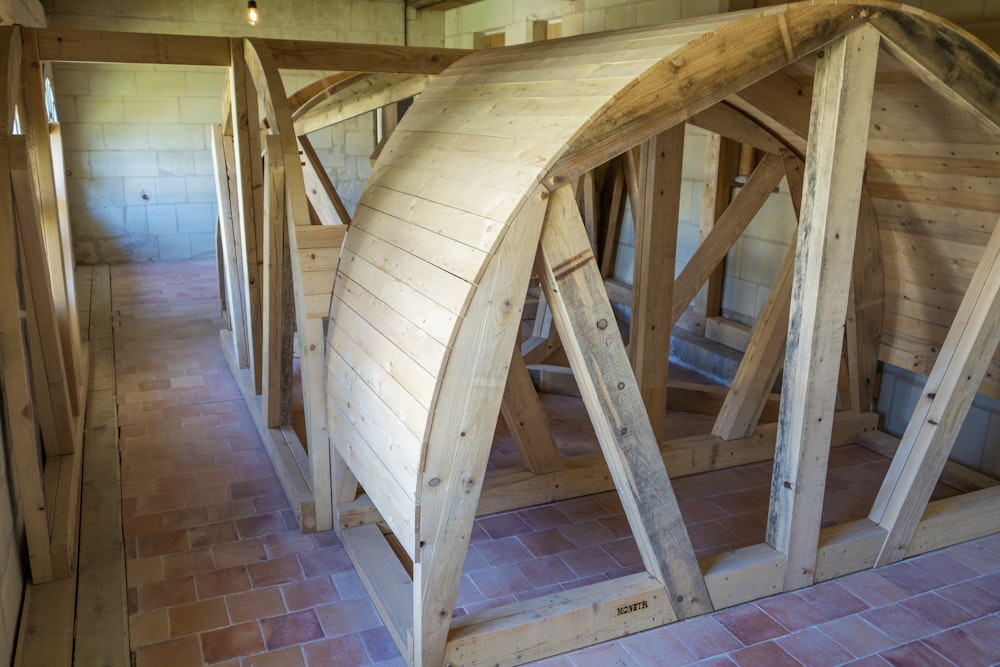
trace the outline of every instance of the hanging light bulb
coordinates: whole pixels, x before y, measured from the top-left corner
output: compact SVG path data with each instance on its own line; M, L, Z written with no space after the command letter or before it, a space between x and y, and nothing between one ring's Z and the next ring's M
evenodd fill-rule
M258 23L259 17L256 0L249 0L247 7L247 20L250 25L254 26Z

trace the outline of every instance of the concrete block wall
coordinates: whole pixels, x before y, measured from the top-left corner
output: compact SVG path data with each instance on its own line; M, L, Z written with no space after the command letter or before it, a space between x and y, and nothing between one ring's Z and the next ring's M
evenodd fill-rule
M215 252L216 201L206 125L221 121L221 97L226 75L221 68L150 66L56 64L54 82L66 153L68 187L76 256L79 263L173 260L209 255ZM408 17L400 0L303 0L261 3L261 22L254 28L245 23L245 2L200 2L193 0L121 0L112 4L97 0L50 0L46 3L51 27L186 34L249 35L310 40L402 44L407 30L421 43L433 43L434 25L444 20L421 11ZM369 114L309 136L346 206L352 213L370 169L368 159L374 147L373 117ZM289 95L323 73L282 73Z
M473 48L474 33L502 29L505 33L505 44L510 45L531 41L533 21L562 19L562 37L666 22L683 18L714 14L729 10L730 0L682 0L671 2L656 0L483 0L474 4L448 11L445 18L445 45L454 48Z
M1000 400L979 394L975 398L951 453L951 459L969 467L1000 479ZM883 430L898 436L902 435L917 403L922 394L927 377L902 368L886 364L883 371L878 409L884 421Z

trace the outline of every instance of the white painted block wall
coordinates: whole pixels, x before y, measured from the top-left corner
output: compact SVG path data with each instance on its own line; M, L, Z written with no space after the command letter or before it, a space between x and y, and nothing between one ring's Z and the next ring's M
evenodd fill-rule
M225 78L222 68L56 64L55 87L65 146L76 261L84 264L185 259L214 254L216 206L211 156L205 126L221 121L221 99ZM96 0L49 0L48 7L51 27L235 36L250 35L311 40L402 44L405 36L413 44L441 43L442 15L407 13L401 0L303 0L261 3L261 23L251 28L244 19L245 3L184 0L122 0L113 4ZM370 169L369 157L374 147L373 116L367 115L311 135L312 142L348 209L353 212ZM323 74L318 73L282 73L289 95Z

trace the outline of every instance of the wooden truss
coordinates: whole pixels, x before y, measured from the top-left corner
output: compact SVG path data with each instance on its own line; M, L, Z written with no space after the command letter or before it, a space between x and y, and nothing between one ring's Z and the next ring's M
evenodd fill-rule
M333 448L335 526L403 654L411 664L516 664L813 583L1000 529L996 480L980 478L961 499L927 503L962 421L1000 342L986 321L991 318L994 240L989 242L936 361L925 398L902 441L869 518L821 530L828 451L839 443L881 441L872 407L883 318L883 257L873 196L864 183L877 71L912 67L898 27L931 19L896 8L812 4L683 24L684 37L671 41L670 28L474 54L451 66L425 89L383 148L345 242L334 287L327 344L327 412ZM610 488L618 489L646 571L616 580L450 619L475 515ZM780 179L785 178L799 214L799 228L750 339L733 387L713 401L719 411L711 434L672 442L657 435L673 391L667 376L668 336ZM695 558L672 491L670 477L772 457L775 461L767 532L761 544L701 560ZM673 274L684 120L749 145L765 154L731 204L714 208L699 249L675 281ZM525 374L566 376L538 364L561 347L600 441L602 455L564 459L555 448ZM633 307L629 350L623 346L608 298L608 239L614 239L627 193L637 227L634 288L615 297ZM487 474L486 461L498 412L511 426L526 469ZM543 291L532 338L510 357L525 286L536 271ZM776 424L759 424L777 375L785 373ZM965 108L988 104L990 93L965 89L946 98ZM801 94L807 76L813 103L775 104L775 92ZM950 29L938 25L957 50L979 48ZM944 73L928 65L916 68L929 84ZM601 221L598 182L612 189ZM746 56L720 51L738 35ZM995 82L998 67L991 61L982 78Z
M997 394L998 191L974 170L995 167L999 128L995 98L1000 72L995 57L954 27L896 4L815 2L481 53L264 40L4 29L9 87L5 119L18 107L26 138L6 135L0 168L16 189L0 237L7 282L24 286L0 310L7 435L21 450L19 478L39 480L26 507L37 507L44 490L37 454L40 441L50 462L76 455L60 432L36 434L42 423L71 434L82 409L80 381L55 382L83 369L69 310L44 298L46 280L71 303L64 251L54 252L49 230L58 230L58 181L40 177L59 157L38 152L43 124L27 63L51 60L205 65L228 68L221 123L213 129L227 329L221 340L303 530L336 529L402 652L411 664L517 664L1000 531L999 487L946 461L975 391ZM459 578L475 515L611 489L618 490L642 556L643 573L453 620ZM782 178L796 202L799 229L747 344L745 357L730 389L680 387L668 378L669 329L677 323L703 331L719 325L720 263ZM702 560L695 558L670 482L683 474L775 458L768 531L760 544ZM384 143L352 221L319 165L307 132L418 94L418 98ZM870 516L844 526L820 528L829 448L856 441L895 454ZM714 132L700 248L679 276L673 278L684 122ZM531 380L568 384L584 398L602 454L563 458L548 429ZM878 431L872 408L879 359L929 373L920 404L898 444ZM694 402L712 406L717 416L710 434L665 440L664 409ZM636 275L631 289L610 279L615 242L627 205L637 226ZM487 474L486 463L499 414L512 426L526 468ZM32 568L52 572L52 528L32 517ZM543 294L531 340L517 345L525 294L535 274ZM737 196L727 201L739 143L761 153ZM289 96L277 74L283 68L337 72ZM929 504L930 487L944 473L974 491ZM628 349L617 331L611 300L633 307ZM301 377L304 428L293 428L295 352ZM930 260L941 264L947 290L919 269ZM21 329L21 308L53 326ZM922 97L921 112L892 105L912 93ZM569 374L551 363L559 350L571 366ZM22 263L20 255L49 257L47 264ZM770 390L783 369L781 402ZM948 120L921 134L930 116ZM34 420L43 409L61 420Z
M0 114L9 129L18 118L16 131L4 130L0 177L0 282L6 289L0 304L0 368L2 372L4 423L2 438L10 446L23 511L32 579L36 583L69 577L75 571L88 374L87 344L81 340L77 309L69 222L66 210L59 125L48 117L35 32L8 27L0 31L1 72L5 75L7 93Z

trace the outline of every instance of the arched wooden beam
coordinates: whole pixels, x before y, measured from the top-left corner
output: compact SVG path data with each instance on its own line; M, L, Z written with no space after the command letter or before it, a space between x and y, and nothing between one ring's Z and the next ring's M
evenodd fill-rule
M369 112L389 104L415 96L424 90L432 78L428 75L416 74L375 74L347 82L333 90L318 104L311 109L295 116L295 130L300 136Z
M371 76L371 73L357 72L339 72L339 73L324 77L306 86L288 97L292 120L296 119L316 106L322 103L329 97L342 89Z
M824 5L814 6L784 6L750 13L715 30L709 38L692 40L647 70L617 96L571 139L558 164L547 177L552 186L566 182L668 127L676 124L724 99L735 92L812 52L867 21L868 11L852 5Z

